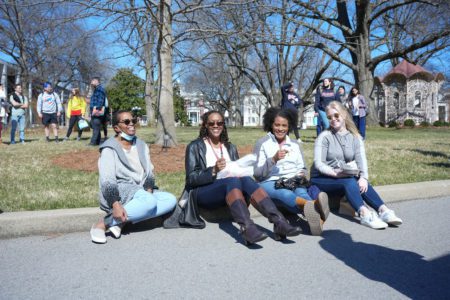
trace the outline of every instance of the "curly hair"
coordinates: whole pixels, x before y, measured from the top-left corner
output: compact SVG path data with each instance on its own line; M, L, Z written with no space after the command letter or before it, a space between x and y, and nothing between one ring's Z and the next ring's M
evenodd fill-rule
M288 120L288 133L292 132L291 131L296 125L297 116L295 111L291 109L283 109L275 107L271 107L264 113L263 118L263 127L264 131L273 133L272 130L272 126L274 122L276 117L280 117L285 119Z
M207 125L208 119L211 114L219 114L223 122L224 120L225 121L224 115L220 112L216 110L212 110L205 113L201 116L202 121L201 128L200 126L199 138L203 139L208 137L208 130ZM226 126L224 122L223 129L220 136L220 142L224 144L225 144L229 143L229 139Z

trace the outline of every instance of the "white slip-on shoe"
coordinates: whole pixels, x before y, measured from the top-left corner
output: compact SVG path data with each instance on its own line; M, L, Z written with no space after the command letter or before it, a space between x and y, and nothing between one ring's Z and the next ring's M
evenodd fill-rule
M381 213L379 215L380 219L390 225L398 226L402 224L402 220L398 217L396 216L394 211L390 209L388 209Z
M374 229L384 229L388 227L388 224L381 220L375 212L371 211L370 212L365 215L366 216L360 216L360 224L371 228Z
M94 225L91 228L90 232L91 238L91 239L94 243L98 243L102 244L106 243L106 237L105 232L104 230L100 228L96 228L94 223Z
M117 226L113 226L109 227L109 230L113 236L117 239L120 238L121 234L122 227L119 225L115 225Z

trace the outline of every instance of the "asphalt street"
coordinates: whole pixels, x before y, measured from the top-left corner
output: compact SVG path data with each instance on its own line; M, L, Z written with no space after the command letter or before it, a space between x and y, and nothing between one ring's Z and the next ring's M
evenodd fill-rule
M104 245L92 244L88 232L50 236L39 236L0 240L0 299L208 299L402 299L450 299L450 197L438 198L394 203L390 205L405 222L401 227L377 231L362 226L355 221L332 213L326 224L323 236L315 237L303 234L283 243L268 238L256 246L248 248L241 243L235 225L229 222L208 224L204 230L182 229L165 230L161 228L143 231L135 230L125 234L118 241L108 236L108 243ZM264 218L258 217L254 222L269 230L273 228Z

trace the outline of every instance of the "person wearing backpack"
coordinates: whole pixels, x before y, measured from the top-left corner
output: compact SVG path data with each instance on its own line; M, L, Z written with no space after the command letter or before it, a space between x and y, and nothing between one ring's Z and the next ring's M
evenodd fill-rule
M26 110L28 107L28 100L22 93L22 88L20 84L16 84L15 88L15 92L11 95L9 100L12 106L11 113L11 121L10 144L15 144L15 133L18 125L19 127L19 135L20 143L25 144L25 138Z
M53 90L51 83L45 82L43 85L44 91L38 96L37 105L37 111L39 116L42 120L42 123L45 127L45 131L46 141L50 142L49 136L50 132L49 126L51 125L55 138L55 142L59 143L58 132L58 119L60 116L62 111L62 107L61 102L59 97Z

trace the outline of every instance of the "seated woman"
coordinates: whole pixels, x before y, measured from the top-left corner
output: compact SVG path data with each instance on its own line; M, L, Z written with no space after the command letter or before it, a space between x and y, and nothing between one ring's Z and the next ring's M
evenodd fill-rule
M277 205L283 206L292 213L298 213L303 212L307 220L311 230L311 235L319 235L322 233L323 223L327 218L329 213L328 198L326 194L322 192L318 194L318 200L313 201L307 191L307 185L301 186L297 184L289 189L287 188L277 188L276 182L280 180L291 179L303 180L306 179L306 168L302 151L297 141L290 139L288 134L295 125L295 116L293 110L282 110L278 108L269 108L263 116L263 122L264 130L269 133L264 137L258 140L254 148L254 154L257 155L257 162L254 171L255 178L260 182L260 186L264 189Z
M104 219L93 225L90 232L92 241L96 243L106 243L105 231L108 229L115 238L119 238L124 224L128 222L135 223L162 215L173 210L176 204L176 197L170 193L154 190L154 181L153 166L150 160L149 149L145 142L136 137L135 125L137 121L130 112L122 110L114 113L112 120L112 125L116 134L103 143L100 147L101 154L98 162L100 191L99 196L100 208L107 213Z
M326 108L326 113L327 117L330 121L330 130L324 131L316 140L314 150L314 164L311 173L311 182L327 193L345 193L346 198L359 215L361 224L376 229L381 229L386 228L388 224L397 226L402 224L402 220L395 215L394 211L389 209L373 188L368 182L368 168L364 145L364 143L347 109L339 102L333 101ZM364 201L377 212L377 214L364 205Z
M217 111L209 111L202 116L202 122L199 137L187 146L185 159L186 173L186 189L193 192L198 206L207 209L212 209L227 205L235 222L240 225L240 232L245 244L252 244L266 239L267 235L258 229L251 219L246 200L250 199L251 204L274 225L275 239L279 240L288 236L294 236L300 234L301 228L291 226L277 208L265 191L250 177L231 177L220 179L216 178L217 174L226 167L227 163L238 159L237 148L229 142L223 115Z

